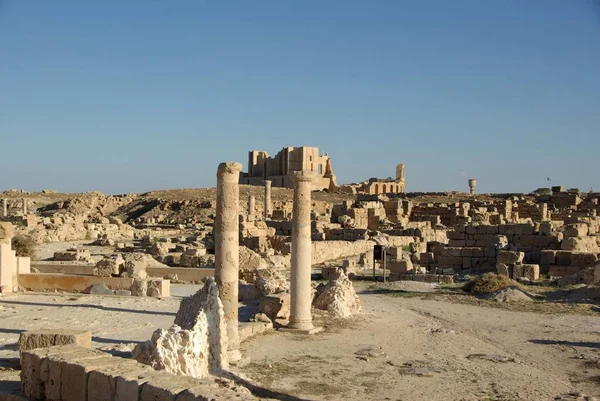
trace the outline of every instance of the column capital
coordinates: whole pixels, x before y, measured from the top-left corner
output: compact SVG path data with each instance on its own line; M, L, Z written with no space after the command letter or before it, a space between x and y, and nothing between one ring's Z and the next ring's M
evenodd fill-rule
M292 181L296 183L301 182L313 182L317 179L318 175L316 172L304 171L296 171L289 175Z
M217 175L221 175L227 173L237 173L241 172L242 168L242 164L237 162L224 162L219 164L217 172Z

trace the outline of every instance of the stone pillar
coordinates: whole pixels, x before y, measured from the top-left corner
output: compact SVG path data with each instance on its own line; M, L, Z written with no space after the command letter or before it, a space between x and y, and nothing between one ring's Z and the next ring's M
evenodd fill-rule
M229 162L231 163L222 163L218 166L217 177L217 198L216 215L214 228L215 258L215 276L219 289L220 297L223 304L228 336L228 357L230 362L235 362L241 360L241 354L239 350L240 344L238 332L238 304L239 256L239 176L243 166L239 163Z
M3 206L2 213L2 217L8 217L8 199L4 198L6 199L3 199Z
M312 182L316 179L316 174L312 172L295 172L291 177L294 187L292 229L291 279L290 291L291 295L289 324L285 330L311 334L322 330L313 326L311 309L312 305L311 270L312 265L311 244L311 200Z
M22 210L24 216L26 216L28 212L27 207L27 201L24 197L23 199L23 203Z
M248 202L248 221L254 221L255 219L255 196L251 195L249 195Z
M264 181L265 187L265 198L264 211L265 219L266 219L272 214L271 193L271 182L270 180L266 180Z
M2 294L13 293L13 288L16 283L13 282L13 273L16 268L16 258L15 251L11 249L11 242L9 239L8 243L0 243L0 286Z

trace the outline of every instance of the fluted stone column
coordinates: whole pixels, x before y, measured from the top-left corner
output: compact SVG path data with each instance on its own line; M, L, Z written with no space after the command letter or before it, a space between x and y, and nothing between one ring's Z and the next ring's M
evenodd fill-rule
M311 270L312 266L311 243L311 199L312 183L317 176L314 172L294 172L291 176L294 185L293 206L292 231L291 278L290 293L291 297L290 314L289 324L285 330L310 334L322 330L313 326L311 309L312 305Z
M272 213L271 192L271 184L272 184L270 180L266 180L264 181L265 187L265 193L264 216L266 220Z
M255 196L251 195L249 195L248 202L248 221L254 221L255 219Z
M242 166L239 162L220 163L217 173L217 201L214 231L215 251L215 275L224 309L228 339L228 357L230 362L235 362L241 359L241 354L239 350L240 343L238 333L238 292L239 268L239 177Z
M8 217L8 199L4 198L6 199L3 199L3 206L2 213L2 217Z
M27 207L27 201L24 197L23 199L23 203L22 210L24 216L27 215L28 212Z

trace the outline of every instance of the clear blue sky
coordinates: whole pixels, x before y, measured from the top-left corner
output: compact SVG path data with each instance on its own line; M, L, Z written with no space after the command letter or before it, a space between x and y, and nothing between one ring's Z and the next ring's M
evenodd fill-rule
M247 150L260 149L273 154L285 146L317 146L332 156L334 169L341 183L395 175L395 164L405 162L408 191L467 190L466 176L478 178L481 192L529 191L545 185L548 176L554 184L600 190L600 3L590 0L346 1L160 1L0 0L0 190L11 188L75 191L99 190L109 193L138 192L154 189L215 186L217 164L222 161L247 162Z

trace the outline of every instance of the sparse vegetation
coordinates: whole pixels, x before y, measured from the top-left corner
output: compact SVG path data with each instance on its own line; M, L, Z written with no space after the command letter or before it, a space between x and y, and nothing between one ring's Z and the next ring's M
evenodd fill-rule
M538 188L532 192L533 194L544 195L551 195L552 193L552 192L551 188Z
M465 291L477 294L487 294L492 293L503 288L514 286L520 286L517 282L505 276L492 273L488 273L477 277L467 283L463 288Z
M35 255L35 249L36 245L35 241L32 236L26 235L18 235L12 238L12 249L16 251L16 256L23 257L29 257L33 258Z

